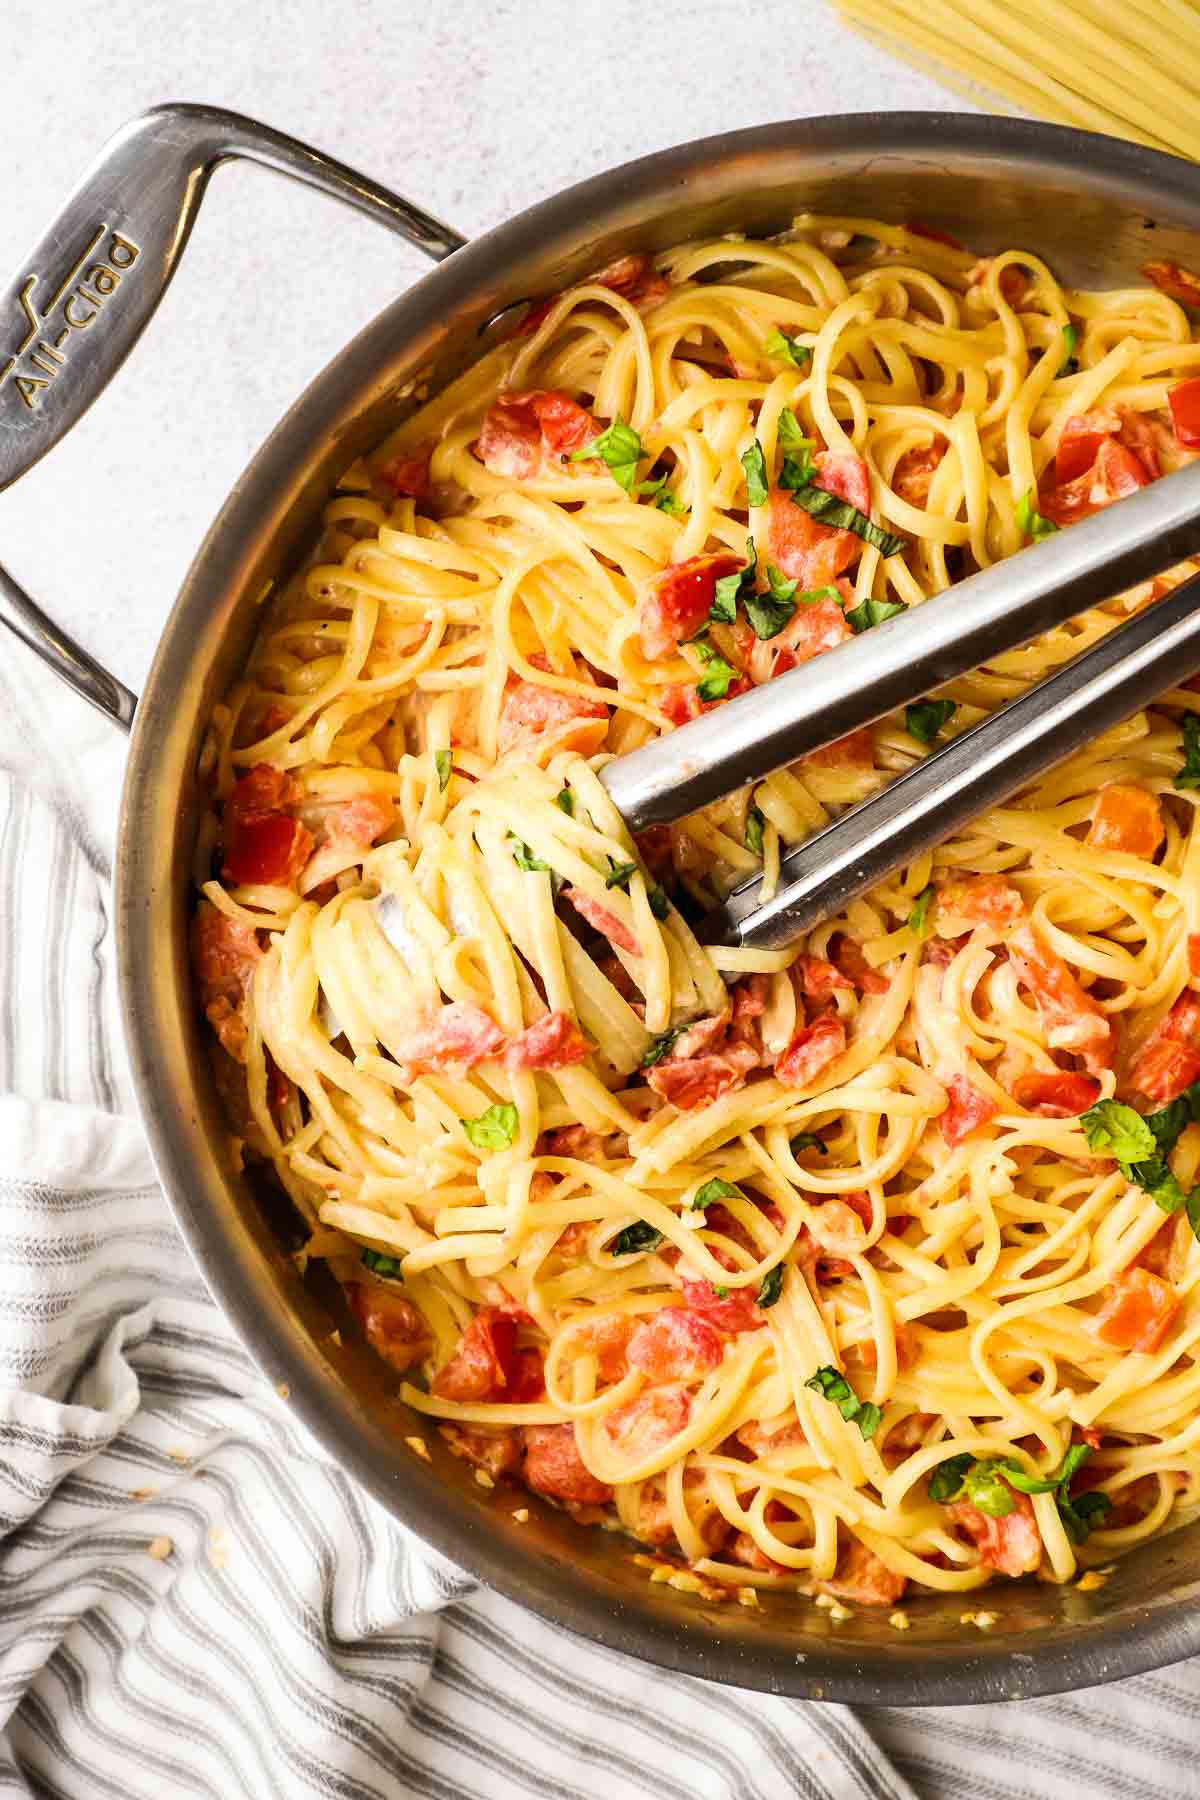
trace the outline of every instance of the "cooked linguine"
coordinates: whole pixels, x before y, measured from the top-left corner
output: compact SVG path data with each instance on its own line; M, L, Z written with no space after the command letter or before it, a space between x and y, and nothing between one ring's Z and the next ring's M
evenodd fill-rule
M193 943L197 977L247 1152L272 1162L372 1347L403 1376L400 1393L470 1461L691 1565L712 1593L752 1584L893 1605L910 1582L945 1592L1040 1569L1060 1582L1159 1531L1191 1502L1200 1468L1200 1189L1200 835L1200 722L1180 689L779 954L703 947L695 932L707 905L748 875L773 892L782 851L1090 644L1171 584L1146 584L673 827L630 836L597 775L605 761L690 718L801 665L818 681L822 652L1188 461L1200 443L1200 352L1183 306L1156 286L1074 292L1024 249L982 261L929 228L803 216L782 240L692 242L654 260L631 256L549 302L349 475L328 508L318 555L269 606L247 673L215 715L203 766L213 786Z

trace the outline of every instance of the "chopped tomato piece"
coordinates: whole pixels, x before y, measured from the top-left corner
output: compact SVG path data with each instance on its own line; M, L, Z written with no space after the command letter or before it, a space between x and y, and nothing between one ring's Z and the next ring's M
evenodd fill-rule
M839 1018L826 1015L799 1029L775 1064L775 1076L787 1086L806 1087L816 1079L843 1054L846 1048L845 1027Z
M948 1147L955 1147L974 1130L989 1121L998 1110L991 1098L980 1091L963 1075L953 1075L947 1083L948 1103L937 1121L942 1135Z
M815 1217L812 1233L816 1248L821 1255L843 1258L861 1254L864 1248L866 1231L872 1222L873 1214L867 1195L860 1192L837 1198L825 1198L815 1209Z
M752 974L738 981L731 990L732 1010L731 1031L736 1035L749 1029L749 1022L761 1017L766 1008L771 977L764 974Z
M681 725L723 706L729 700L749 690L751 683L743 677L737 677L730 684L724 696L707 702L700 700L697 684L669 684L658 691L656 698L660 709L671 724Z
M1171 412L1174 434L1178 443L1188 448L1200 448L1200 377L1194 377L1176 385L1168 391L1168 402Z
M672 1061L688 1061L718 1047L727 1035L731 1016L729 1010L718 1014L710 1015L700 1019L683 1029L672 1045L670 1055Z
M632 253L617 259L603 269L584 278L587 284L604 286L619 294L640 310L646 310L660 301L671 290L669 281L655 271L649 257L642 253ZM514 335L521 336L533 335L563 295L556 294L532 307L522 320Z
M904 1594L907 1578L893 1571L876 1555L857 1539L840 1558L834 1580L821 1583L823 1591L842 1599L865 1605L895 1605Z
M239 1062L246 1061L246 1003L256 967L263 955L252 929L233 919L204 899L200 902L191 927L190 944L193 969L205 1013L226 1052Z
M517 1321L495 1308L485 1308L477 1314L463 1333L456 1351L433 1379L430 1390L439 1397L460 1402L474 1402L509 1398L515 1358Z
M870 728L864 728L852 732L828 745L808 753L802 760L806 767L819 767L842 770L872 768L874 764L874 745Z
M854 990L854 981L831 961L802 953L791 966L793 977L806 997L814 999L827 999L834 990Z
M916 221L908 221L905 228L913 234L944 245L957 251L966 253L966 246L950 234L938 228Z
M870 484L868 467L863 459L853 454L827 452L819 452L815 460L817 471L812 484L847 502L865 515L870 511Z
M833 940L833 959L837 967L851 982L855 988L864 993L886 993L890 987L890 981L882 971L871 966L867 961L858 941L843 933L838 933Z
M643 586L638 603L639 636L643 655L652 661L673 653L681 642L695 636L708 620L717 580L741 568L740 558L727 553L697 556L669 567Z
M1028 1496L1009 1489L1015 1508L1002 1518L986 1514L967 1501L954 1502L947 1509L951 1519L963 1529L978 1549L981 1564L1013 1578L1036 1571L1041 1561L1042 1545L1033 1509Z
M1170 1010L1150 1034L1133 1064L1130 1075L1131 1085L1157 1104L1168 1104L1200 1077L1200 998L1186 991L1179 996Z
M629 1342L627 1355L630 1365L641 1369L651 1381L689 1381L701 1378L722 1361L724 1348L718 1331L700 1314L687 1308L664 1306L635 1331Z
M615 1409L605 1417L604 1428L614 1445L632 1462L639 1462L652 1455L673 1439L686 1427L691 1412L691 1397L686 1387L661 1385L652 1387L624 1405Z
M612 1487L597 1480L586 1467L579 1453L574 1426L566 1423L523 1427L522 1433L526 1451L523 1476L528 1486L536 1492L564 1502L586 1505L603 1505L612 1499Z
M485 1470L494 1477L514 1473L520 1466L522 1451L519 1435L514 1428L444 1423L439 1428L453 1453L474 1466Z
M1079 1054L1093 1074L1110 1066L1113 1052L1113 1032L1109 1020L1076 980L1061 957L1041 943L1028 923L1015 930L1008 939L1009 956L1019 978L1035 997L1049 1047Z
M946 453L946 444L940 439L929 445L908 450L899 459L893 471L891 485L898 497L913 506L924 508L927 504L933 477Z
M394 824L397 816L395 806L385 795L365 794L334 804L324 818L320 840L322 847L363 849L373 844L380 835Z
M402 1070L408 1082L422 1074L453 1069L470 1069L481 1061L500 1055L507 1042L504 1034L489 1015L469 1002L454 1002L446 1005L428 1022L416 1026L404 1041Z
M1162 842L1165 832L1161 807L1156 796L1138 785L1113 783L1102 788L1097 796L1086 841L1091 848L1112 849L1145 858L1152 857Z
M377 469L377 477L398 495L421 498L426 495L429 484L429 468L432 445L427 443L407 455L402 453Z
M1087 1110L1100 1097L1101 1083L1096 1076L1073 1072L1031 1071L1017 1078L1011 1091L1017 1103L1028 1110L1050 1117L1074 1117Z
M509 1045L505 1055L506 1065L512 1069L529 1070L539 1069L552 1070L562 1069L585 1060L594 1047L581 1033L569 1015L562 1011L553 1011L521 1032Z
M745 1531L738 1531L728 1544L726 1553L734 1561L743 1566L760 1571L784 1574L791 1572L784 1566L778 1563L765 1554L751 1534Z
M497 745L503 755L522 743L540 748L551 742L556 750L573 749L586 756L594 754L602 745L607 731L609 711L604 703L584 696L566 693L532 682L510 676L501 707Z
M746 1076L759 1062L757 1051L746 1043L734 1042L718 1052L682 1060L667 1058L647 1071L647 1083L658 1094L682 1111L690 1111L709 1104L744 1084Z
M827 596L819 601L798 607L782 631L769 640L754 640L749 655L751 672L758 681L782 674L850 640L853 634L842 606L836 599Z
M768 500L768 558L789 579L797 579L805 591L832 584L859 554L862 542L849 530L835 530L821 523L793 501L787 489L772 488Z
M545 1398L544 1353L534 1345L516 1349L511 1362L508 1387L503 1395L506 1402L514 1404L531 1404Z
M345 1287L348 1303L363 1329L368 1343L385 1361L402 1372L425 1357L430 1347L430 1333L423 1316L413 1304L373 1283L348 1282Z
M1057 485L1063 487L1092 469L1104 440L1120 430L1121 418L1114 410L1106 409L1069 417L1062 430L1055 457L1054 472Z
M1187 947L1189 972L1190 976L1194 978L1200 977L1200 934L1189 934Z
M293 886L311 853L314 839L288 808L299 805L302 795L298 784L284 772L263 763L238 780L225 803L223 815L224 877L239 884Z
M593 1355L596 1359L600 1382L611 1384L620 1380L627 1372L626 1352L630 1339L636 1328L636 1321L627 1315L614 1313L602 1313L596 1318L586 1318L570 1327L571 1356Z
M1106 437L1101 444L1094 465L1084 473L1065 485L1041 490L1038 502L1040 512L1056 524L1069 525L1144 487L1152 478L1140 457L1125 444L1112 437Z
M756 1457L763 1457L785 1449L803 1447L808 1442L803 1428L797 1420L769 1432L756 1420L740 1427L735 1434L738 1441Z
M1156 260L1143 265L1142 274L1164 293L1188 307L1200 307L1200 276L1172 261Z
M632 933L612 911L577 887L567 886L562 891L563 896L590 925L616 947L632 955L640 955L640 946Z
M1158 1348L1180 1307L1180 1297L1169 1283L1145 1267L1135 1266L1124 1270L1106 1290L1103 1302L1091 1325L1096 1337L1113 1347L1148 1353Z
M681 1285L689 1312L708 1321L717 1331L732 1335L761 1328L768 1322L766 1316L756 1303L755 1292L751 1287L732 1288L722 1297L711 1281L683 1278Z
M590 442L600 431L593 417L561 390L532 390L524 392L502 392L485 416L476 448L480 459L492 474L523 480L540 473L548 459L565 460L568 453Z
M1024 901L1016 888L1002 876L974 876L951 879L938 886L936 896L939 917L943 916L1001 928L1017 924L1025 915Z

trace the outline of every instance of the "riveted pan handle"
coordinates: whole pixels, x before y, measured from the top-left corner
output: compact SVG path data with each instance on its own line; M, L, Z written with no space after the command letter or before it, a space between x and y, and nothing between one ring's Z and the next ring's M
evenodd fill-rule
M289 136L238 114L205 106L169 105L141 115L112 139L10 283L0 286L0 492L28 471L80 418L115 374L150 319L175 272L212 172L226 160L243 157L295 178L361 211L437 260L449 255L466 241L458 233L367 177ZM135 697L56 627L10 575L0 569L0 622L9 626L72 686L127 729L132 719Z

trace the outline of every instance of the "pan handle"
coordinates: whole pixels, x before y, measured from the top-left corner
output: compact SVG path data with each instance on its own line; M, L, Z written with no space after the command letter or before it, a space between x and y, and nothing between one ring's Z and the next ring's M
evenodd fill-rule
M173 104L151 110L128 124L110 141L12 281L0 286L0 493L28 471L83 415L118 370L156 309L179 263L211 174L221 163L241 156L301 181L375 219L436 260L449 256L466 241L459 234L383 186L286 134L231 111L196 105ZM18 583L0 566L0 623L9 627L75 690L127 730L137 703L134 694L57 628Z

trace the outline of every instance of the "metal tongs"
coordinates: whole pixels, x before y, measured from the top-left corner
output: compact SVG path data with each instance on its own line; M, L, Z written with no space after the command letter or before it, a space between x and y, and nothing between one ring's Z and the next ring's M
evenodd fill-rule
M631 831L675 820L846 735L1200 551L1200 465L1199 461L885 623L609 764L600 776ZM1200 671L1200 580L1197 575L1145 608L1074 659L782 856L779 890L767 904L758 905L759 875L740 884L704 924L706 940L762 949L783 947L890 874L1136 710Z

